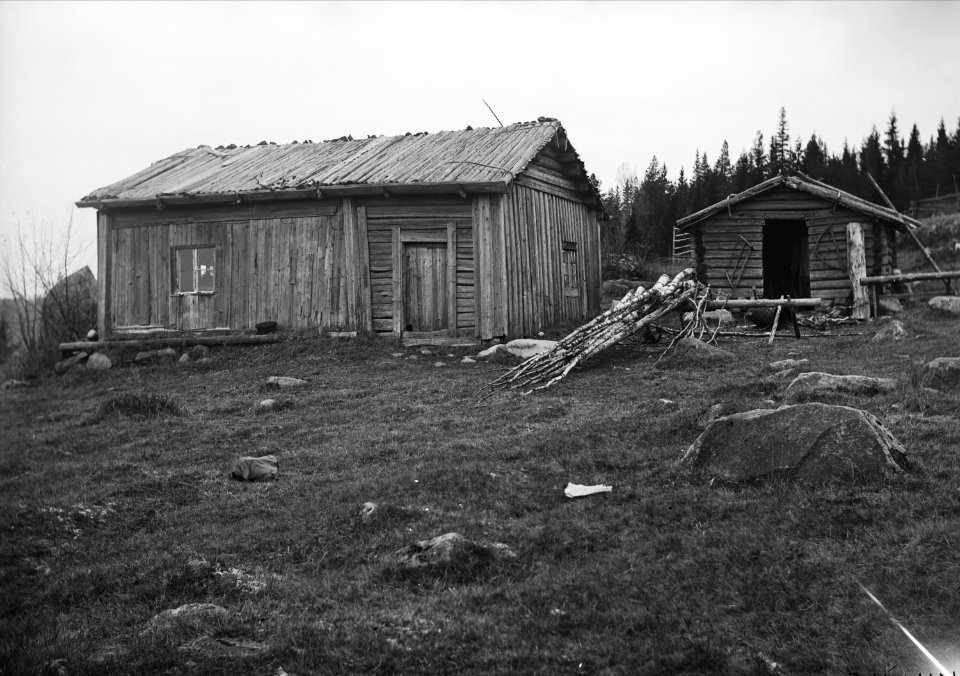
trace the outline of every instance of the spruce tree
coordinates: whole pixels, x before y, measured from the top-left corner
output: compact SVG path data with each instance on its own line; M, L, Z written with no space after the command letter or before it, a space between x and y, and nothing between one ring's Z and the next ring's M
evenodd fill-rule
M753 176L753 185L758 184L768 178L768 163L764 147L764 137L761 131L757 130L751 153Z

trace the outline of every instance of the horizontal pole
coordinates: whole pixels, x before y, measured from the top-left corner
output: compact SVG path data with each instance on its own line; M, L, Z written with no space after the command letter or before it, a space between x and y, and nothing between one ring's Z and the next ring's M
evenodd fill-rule
M928 280L960 278L960 270L946 271L915 273L907 273L868 277L864 277L859 280L860 285L864 286L874 284Z
M288 338L282 335L227 335L225 336L190 336L122 340L85 341L60 343L58 347L61 352L91 352L107 348L156 349L167 347L185 347L196 345L218 346L222 345L265 344L282 342Z
M740 309L789 306L799 308L808 308L813 309L821 307L823 301L819 298L798 298L796 299L740 299L718 300L708 301L706 305L708 310L719 309Z

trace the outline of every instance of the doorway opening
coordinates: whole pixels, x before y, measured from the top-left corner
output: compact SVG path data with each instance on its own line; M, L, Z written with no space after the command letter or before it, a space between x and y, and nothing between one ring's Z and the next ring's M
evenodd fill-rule
M801 219L769 219L764 222L763 233L763 263L764 297L775 299L785 295L794 298L806 298L810 296L810 281L808 235L806 223Z

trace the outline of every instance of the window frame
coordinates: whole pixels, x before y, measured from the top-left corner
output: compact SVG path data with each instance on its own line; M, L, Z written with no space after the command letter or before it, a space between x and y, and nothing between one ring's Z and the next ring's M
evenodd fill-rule
M215 294L216 290L217 246L211 243L198 244L176 245L172 247L171 264L171 272L172 276L171 283L174 291L171 295L179 296L194 295L206 296ZM213 249L214 262L212 268L213 288L209 290L199 290L199 279L198 252L204 249ZM182 251L192 251L192 290L181 290L181 276L180 257Z
M579 298L581 294L580 289L581 283L580 272L579 249L577 242L569 241L561 241L561 274L562 288L564 297L574 297Z

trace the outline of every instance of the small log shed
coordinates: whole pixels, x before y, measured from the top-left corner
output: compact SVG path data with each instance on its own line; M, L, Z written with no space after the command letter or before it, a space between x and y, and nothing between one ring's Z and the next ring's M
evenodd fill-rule
M410 342L456 342L530 336L557 322L578 321L597 315L600 303L599 221L607 219L599 195L559 120L543 118L502 127L300 143L189 149L162 160L128 178L90 193L76 205L98 209L99 332L102 340L133 333L252 329L259 322L274 321L282 328L354 332L402 337Z
M677 221L677 230L692 233L698 279L730 298L764 297L818 298L844 302L860 293L859 277L868 275L889 275L897 265L896 232L918 225L917 221L890 208L875 204L806 176L777 176ZM851 272L855 258L862 258L863 274Z

